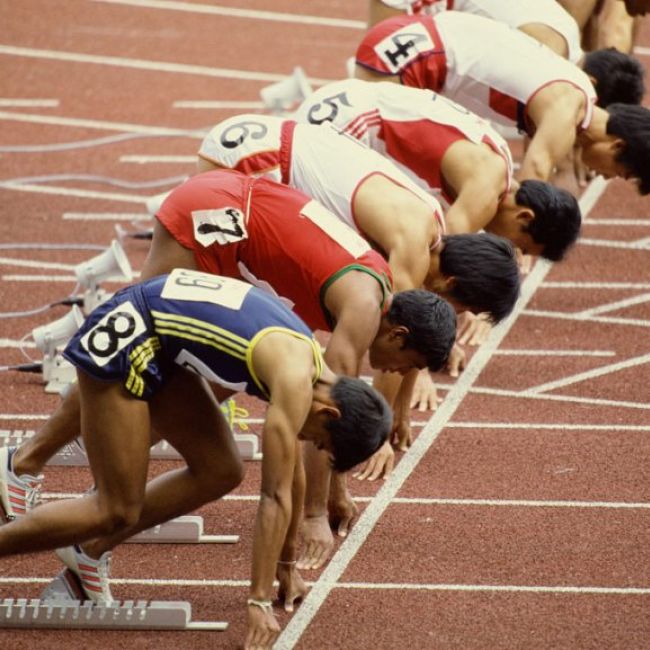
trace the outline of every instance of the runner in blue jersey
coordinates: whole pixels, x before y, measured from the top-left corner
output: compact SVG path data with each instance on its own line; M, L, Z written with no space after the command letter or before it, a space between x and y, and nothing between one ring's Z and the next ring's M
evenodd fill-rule
M207 382L218 384L227 391L245 391L269 401L262 433L262 489L254 530L251 588L247 602L248 630L244 648L270 648L281 631L272 611L274 578L279 580L279 593L289 610L307 591L295 564L304 482L299 440L309 441L330 454L333 468L344 472L373 454L387 438L393 417L383 397L360 379L336 376L322 360L320 347L303 321L270 294L237 280L179 268L170 273L121 290L92 313L65 349L64 356L77 366L81 429L96 487L94 491L78 499L47 503L0 527L0 556L58 548L57 554L72 571L85 593L101 604L112 601L107 579L109 550L136 533L189 512L233 490L243 479L243 467L231 432ZM168 472L147 483L147 470L152 431L178 450L188 466Z

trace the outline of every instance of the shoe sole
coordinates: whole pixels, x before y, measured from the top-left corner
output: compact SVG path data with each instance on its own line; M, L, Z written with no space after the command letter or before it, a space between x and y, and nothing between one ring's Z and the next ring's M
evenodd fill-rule
M86 594L79 578L72 570L66 568L59 573L41 595L41 599L45 601L67 601L69 600L81 602L92 600Z

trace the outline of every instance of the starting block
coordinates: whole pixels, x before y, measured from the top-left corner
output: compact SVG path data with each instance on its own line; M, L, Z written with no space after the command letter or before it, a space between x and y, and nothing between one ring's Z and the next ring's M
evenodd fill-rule
M81 441L77 440L64 446L48 461L47 465L60 466L84 466L88 464L87 457ZM259 446L259 438L254 434L247 434L235 433L234 437L240 454L245 460L260 460L262 456ZM0 430L0 446L20 446L24 440L34 435L35 430ZM151 459L182 460L181 455L166 441L162 440L151 448Z
M181 544L196 543L214 543L227 544L236 543L240 540L238 535L203 535L203 518L199 516L182 516L141 532L124 541L130 543L177 543Z
M118 601L105 605L99 605L89 601L78 600L78 579L66 568L48 586L40 599L4 599L0 604L0 628L59 629L171 630L226 630L229 623L216 621L196 622L191 620L191 604L185 601Z

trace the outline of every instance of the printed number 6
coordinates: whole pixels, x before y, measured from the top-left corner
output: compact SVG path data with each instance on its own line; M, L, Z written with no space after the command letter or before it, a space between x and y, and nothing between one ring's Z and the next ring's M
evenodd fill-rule
M234 124L227 128L221 136L220 141L221 145L229 149L235 148L243 143L248 135L255 139L259 139L263 137L267 134L268 130L266 126L259 122L247 121ZM259 130L254 131L255 127Z

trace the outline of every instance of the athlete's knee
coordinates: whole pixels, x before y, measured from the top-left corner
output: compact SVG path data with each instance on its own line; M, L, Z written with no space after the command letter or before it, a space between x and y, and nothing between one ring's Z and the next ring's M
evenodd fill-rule
M111 535L135 525L139 521L141 514L143 505L141 500L134 500L114 498L102 505L98 510L98 523L103 535Z

